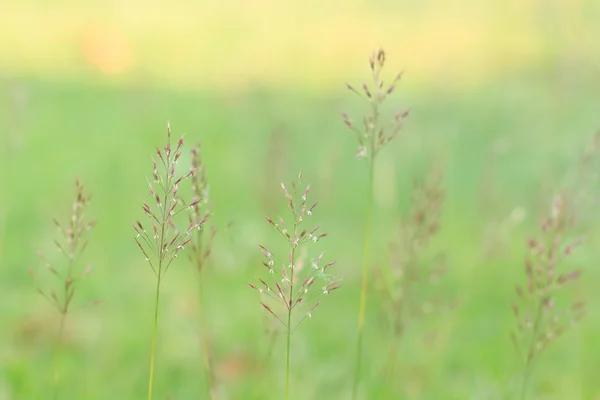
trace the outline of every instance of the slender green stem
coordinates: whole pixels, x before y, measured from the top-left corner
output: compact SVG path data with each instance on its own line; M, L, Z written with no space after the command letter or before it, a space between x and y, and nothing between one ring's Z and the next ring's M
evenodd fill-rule
M539 334L540 326L543 322L544 307L547 299L544 295L536 298L536 308L535 306L536 314L532 329L530 345L526 354L525 365L524 365L522 386L520 399L524 400L526 397L529 380L533 370L535 358L535 354L534 353L536 344L536 340ZM552 234L547 240L547 246L550 246L556 239L556 235Z
M162 204L162 220L160 226L161 230L158 244L159 244L157 251L158 260L157 273L157 282L155 300L155 307L152 342L151 349L150 366L148 390L148 400L152 400L154 375L155 354L157 334L160 288L163 270L163 261L165 254L165 241L168 231L168 223L167 206L169 202L169 195L172 191L171 180L168 173L166 177L166 182Z
M292 240L291 260L290 273L290 285L288 302L287 307L288 311L287 324L287 333L286 356L286 390L285 399L289 400L290 366L291 341L291 337L292 329L291 331L292 313L293 308L292 304L294 283L295 267L295 253L296 245L292 242L297 236L298 220L295 218Z
M365 236L361 284L361 290L359 311L358 318L358 333L356 353L356 361L352 392L352 399L356 399L358 394L357 392L360 379L362 356L362 348L367 297L368 277L368 272L370 260L371 231L372 227L373 191L374 163L374 154L370 154L369 179L367 195Z
M211 362L209 352L208 338L207 337L206 320L204 310L204 298L203 300L204 292L202 274L200 270L199 277L199 309L200 327L201 343L203 354L203 358L205 365L207 384L210 399L214 398L213 397L213 384Z
M66 311L62 311L60 321L58 336L55 345L54 353L53 358L53 384L54 388L53 393L53 398L54 400L58 399L59 395L58 396L60 384L59 359L62 348L66 316Z
M70 283L72 279L72 273L74 261L74 254L72 250L67 270L67 278L64 285L64 302L60 309L60 319L58 336L56 342L54 352L53 370L54 398L55 400L59 397L58 395L60 383L60 371L59 358L61 353L67 314L68 314L70 302Z
M387 381L390 386L391 387L394 382L396 363L398 348L399 337L392 335L392 339L390 344L388 364L386 374Z
M158 274L155 302L155 309L154 318L153 333L151 349L150 368L149 378L148 395L148 400L152 400L153 389L154 373L155 357L156 341L157 333L158 317L159 299L161 279L161 269L159 265Z
M287 329L287 334L286 357L286 386L285 399L288 400L289 398L289 389L290 367L290 360L291 338L291 310L292 309L288 310Z
M543 312L543 307L544 301L540 299L537 309L537 313L534 324L532 332L532 336L531 341L526 357L527 357L525 363L523 377L522 387L520 399L523 400L526 398L527 387L533 368L534 357L533 352L535 347L536 339L541 321Z

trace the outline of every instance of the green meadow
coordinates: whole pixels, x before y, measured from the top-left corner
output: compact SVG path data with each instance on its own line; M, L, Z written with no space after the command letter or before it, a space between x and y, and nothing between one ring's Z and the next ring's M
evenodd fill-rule
M156 7L139 14L146 24L136 25L124 16L141 6L130 3L119 17L106 5L105 16L130 40L132 63L104 63L75 50L58 16L78 27L93 13L77 9L66 15L34 5L9 7L16 22L28 15L39 24L29 33L15 23L1 27L0 80L0 400L52 398L55 366L61 374L59 399L137 399L146 397L156 278L136 245L130 223L142 218L156 146L164 146L168 122L175 140L184 135L183 166L188 165L191 146L201 142L217 234L203 279L205 312L219 399L280 399L285 387L285 332L270 332L273 322L247 284L264 275L260 244L268 244L285 256L284 244L263 217L287 216L287 203L279 188L302 172L312 200L319 201L312 217L328 235L309 253L338 261L331 271L343 282L292 335L291 399L349 399L354 370L367 182L366 162L355 159L356 141L339 116L343 111L359 122L370 105L344 87L347 81L357 86L369 79L368 56L376 46L390 47L383 80L390 81L407 63L410 67L383 109L386 116L410 107L411 113L398 137L382 150L376 161L371 268L360 392L361 399L519 399L521 368L509 336L516 324L510 304L516 299L515 285L524 282L528 238L539 236L541 220L550 212L554 196L583 186L590 201L578 209L580 222L573 235L585 239L561 269L580 268L583 276L557 297L563 306L584 299L588 315L552 342L537 360L529 387L529 399L600 399L599 369L600 300L595 293L600 284L597 168L582 178L578 172L580 155L589 147L600 125L597 45L588 38L598 31L585 12L597 12L593 3L566 14L580 36L572 37L567 29L517 29L512 41L502 41L502 23L511 19L508 11L491 24L481 45L465 40L465 46L435 50L385 32L431 32L421 42L434 45L443 34L426 24L429 15L434 22L443 12L410 9L419 21L400 29L384 12L390 5L382 1L371 14L364 3L337 21L343 32L380 27L362 40L340 39L341 59L330 56L336 48L333 31L313 42L304 23L298 30L309 67L303 69L300 55L261 48L260 35L267 35L238 9L227 21L227 8L213 10L234 32L220 43L187 48L179 40L195 28L183 2L178 2L179 18L165 18L172 32L158 40ZM448 269L435 290L446 300L441 308L410 325L398 345L397 365L392 383L383 376L391 341L375 279L376 270L390 266L389 243L397 238L399 221L410 211L413 182L424 177L432 164L441 165L446 196L438 234L432 240L432 249L444 254ZM162 284L154 391L155 399L208 399L199 326L198 273L184 256L172 264ZM68 220L78 178L93 197L86 215L97 222L78 268L92 267L92 272L78 286L60 350L55 352L60 316L38 292L27 268L35 271L43 287L56 282L35 253L40 250L60 266L61 259L52 240L57 234L53 219ZM509 61L484 58L497 67L487 72L469 54L497 42ZM309 24L312 9L322 27L338 8L304 5L298 19ZM518 48L518 36L535 49L537 43L560 43L523 58L505 49ZM48 42L38 48L28 41L21 54L10 38L20 32ZM243 26L247 26L256 53L243 49ZM459 23L442 25L475 34L485 19L470 30ZM49 56L47 46L57 46L58 61ZM401 6L390 11L401 20ZM519 13L521 28L529 21ZM354 30L345 24L363 22ZM321 43L313 53L310 43ZM246 65L236 65L234 54Z

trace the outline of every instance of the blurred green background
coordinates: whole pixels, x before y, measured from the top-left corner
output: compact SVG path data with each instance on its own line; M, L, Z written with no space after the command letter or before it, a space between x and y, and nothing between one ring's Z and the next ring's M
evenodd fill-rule
M185 134L186 148L201 140L219 233L206 281L207 321L223 399L281 398L285 357L284 341L272 341L264 332L265 316L256 296L244 283L262 274L258 244L277 242L264 219L265 212L275 216L285 213L286 203L278 187L302 170L320 204L313 216L330 236L322 244L328 256L338 260L335 273L344 279L344 287L326 300L293 337L293 399L347 399L353 370L367 167L354 159L355 141L338 116L342 110L359 119L369 106L344 88L346 82L358 84L369 79L368 56L381 45L388 53L385 73L389 82L400 69L406 71L388 111L409 108L413 111L400 137L381 153L377 164L374 266L388 263L387 243L394 238L397 222L410 206L410 187L432 162L443 160L447 195L442 229L434 245L447 254L451 268L440 290L458 305L453 311L432 316L410 330L401 344L397 388L381 388L381 368L389 345L380 321L381 308L375 297L369 304L362 395L364 399L501 399L509 397L519 369L508 334L515 324L510 308L516 282L522 280L526 238L538 233L538 223L555 191L570 183L579 153L600 126L600 3L594 0L419 1L200 1L146 2L134 0L96 2L19 0L2 2L0 16L0 400L50 398L53 342L58 328L58 316L39 294L26 269L43 270L35 250L54 255L52 218L67 219L78 177L94 197L88 215L98 221L85 257L94 271L77 291L76 304L100 298L101 304L76 310L68 319L67 342L60 364L67 381L60 399L145 398L152 324L154 277L133 241L129 221L140 218L154 147L163 144L169 120L175 137ZM600 366L600 300L593 294L600 283L597 261L600 230L586 224L587 243L573 259L585 271L576 293L589 302L589 317L554 343L539 361L532 383L533 399L600 399L597 371ZM206 399L200 347L196 271L180 258L165 280L160 315L156 399ZM270 348L272 356L265 370L260 360ZM434 343L421 340L426 332L436 332ZM595 208L585 218L594 222Z

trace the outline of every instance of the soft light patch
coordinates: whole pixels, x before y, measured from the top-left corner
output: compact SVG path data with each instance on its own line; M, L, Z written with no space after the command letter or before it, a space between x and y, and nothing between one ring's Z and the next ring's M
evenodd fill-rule
M115 75L124 73L131 69L133 64L133 56L131 46L126 36L118 30L106 25L96 25L85 29L82 35L80 46L81 51L85 58L86 62L93 66L105 74L110 75Z

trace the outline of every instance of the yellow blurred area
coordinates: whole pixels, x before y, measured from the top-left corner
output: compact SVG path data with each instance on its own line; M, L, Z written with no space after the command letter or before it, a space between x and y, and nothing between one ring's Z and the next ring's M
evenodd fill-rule
M0 68L7 73L66 76L100 74L114 80L126 82L143 80L170 85L217 86L223 88L238 88L251 83L302 86L317 88L334 84L339 86L339 80L363 75L368 53L378 46L383 46L394 61L394 67L408 70L413 81L437 81L449 86L471 84L494 79L512 71L540 67L557 60L598 65L600 58L600 23L600 2L581 0L478 0L455 0L393 1L389 0L305 1L262 0L184 1L165 2L132 0L97 2L60 1L51 7L37 1L16 1L2 6L0 13Z

